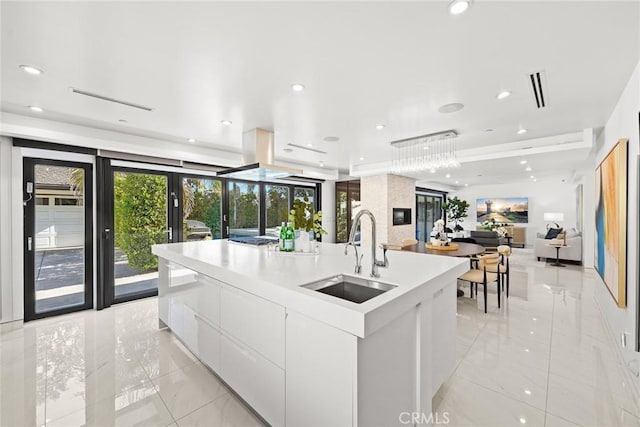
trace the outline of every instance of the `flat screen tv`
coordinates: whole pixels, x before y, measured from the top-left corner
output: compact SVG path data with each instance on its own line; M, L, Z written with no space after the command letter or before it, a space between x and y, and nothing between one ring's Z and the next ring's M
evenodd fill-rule
M508 198L479 198L476 205L477 219L479 223L493 219L497 222L502 223L528 223L528 197L510 197Z

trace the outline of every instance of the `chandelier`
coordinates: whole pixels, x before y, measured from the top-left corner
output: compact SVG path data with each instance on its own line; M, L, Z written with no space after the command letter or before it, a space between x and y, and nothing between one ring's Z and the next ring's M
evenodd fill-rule
M417 172L428 171L434 173L439 169L448 169L461 167L456 155L456 143L457 133L453 130L440 132L391 142L392 149L393 153L392 158L392 172L397 173Z

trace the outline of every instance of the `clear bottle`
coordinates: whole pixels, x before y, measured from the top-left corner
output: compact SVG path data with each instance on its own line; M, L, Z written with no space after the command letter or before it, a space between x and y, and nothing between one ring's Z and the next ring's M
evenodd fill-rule
M290 222L287 222L286 227L286 229L284 239L284 251L289 252L293 252L295 248L294 246L295 234Z
M284 222L282 222L279 235L279 250L284 251L284 245L286 230L286 223Z

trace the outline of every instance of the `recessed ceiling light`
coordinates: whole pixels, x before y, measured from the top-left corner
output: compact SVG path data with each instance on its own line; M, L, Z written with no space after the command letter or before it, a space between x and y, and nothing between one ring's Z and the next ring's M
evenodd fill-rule
M384 124L380 124L376 126L376 130L381 130L385 128L385 125Z
M534 182L537 182L537 179L533 179Z
M510 96L511 94L511 92L507 91L503 91L496 95L496 97L499 101L500 100L504 99Z
M469 8L471 1L472 0L453 0L453 1L449 3L449 13L453 15L459 15L465 12Z
M527 162L527 160L522 160L521 159L520 164L526 164Z
M323 161L320 161L319 164L320 167L324 167L324 165Z
M527 395L531 395L533 393L529 390L527 389L523 391L525 392L524 393Z
M432 168L431 170L430 168L430 173L435 174L436 172L436 170Z
M221 123L226 126L228 126L232 124L232 121L228 120L222 120Z
M531 167L527 167L525 170L529 172L530 171L533 169Z
M526 419L524 417L520 417L519 420L521 424L526 424Z
M335 142L339 141L340 138L335 136L327 136L329 137L325 137L323 140L327 142Z
M33 106L28 106L29 109L35 112L43 112L43 109L41 107Z
M459 111L464 108L464 104L460 103L449 103L451 104L446 104L439 107L438 111L441 113L446 114L453 113Z
M118 122L123 123L127 123L129 122L125 119L119 119Z
M526 129L520 129L517 131L517 135L518 133L519 135L527 133L529 131Z
M363 161L365 159L362 155L360 158L360 161Z
M307 143L308 148L309 147L312 147L314 145L311 143Z
M297 83L291 85L291 89L296 92L300 92L304 90L305 88L305 86L301 84Z
M290 148L289 148L285 148L282 150L288 153L290 153L294 150Z
M466 187L468 187L468 184L466 183L463 185Z
M455 181L455 184L458 184L459 182L460 181Z
M530 178L533 179L536 177L532 175L531 174Z
M451 178L451 176L448 172L445 176L447 178Z
M43 70L40 69L32 66L26 65L20 65L19 68L21 69L25 72L32 75L41 75L44 73Z
M430 147L427 146L423 147L423 150L429 150L429 148Z
M194 143L197 141L193 138L189 138L188 141L190 143Z

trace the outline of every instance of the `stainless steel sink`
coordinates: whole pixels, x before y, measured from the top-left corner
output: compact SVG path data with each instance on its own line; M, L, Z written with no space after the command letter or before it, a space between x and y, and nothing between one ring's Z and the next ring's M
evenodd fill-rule
M349 301L360 304L396 287L395 285L380 282L376 280L371 280L360 277L345 275L338 275L300 286Z

